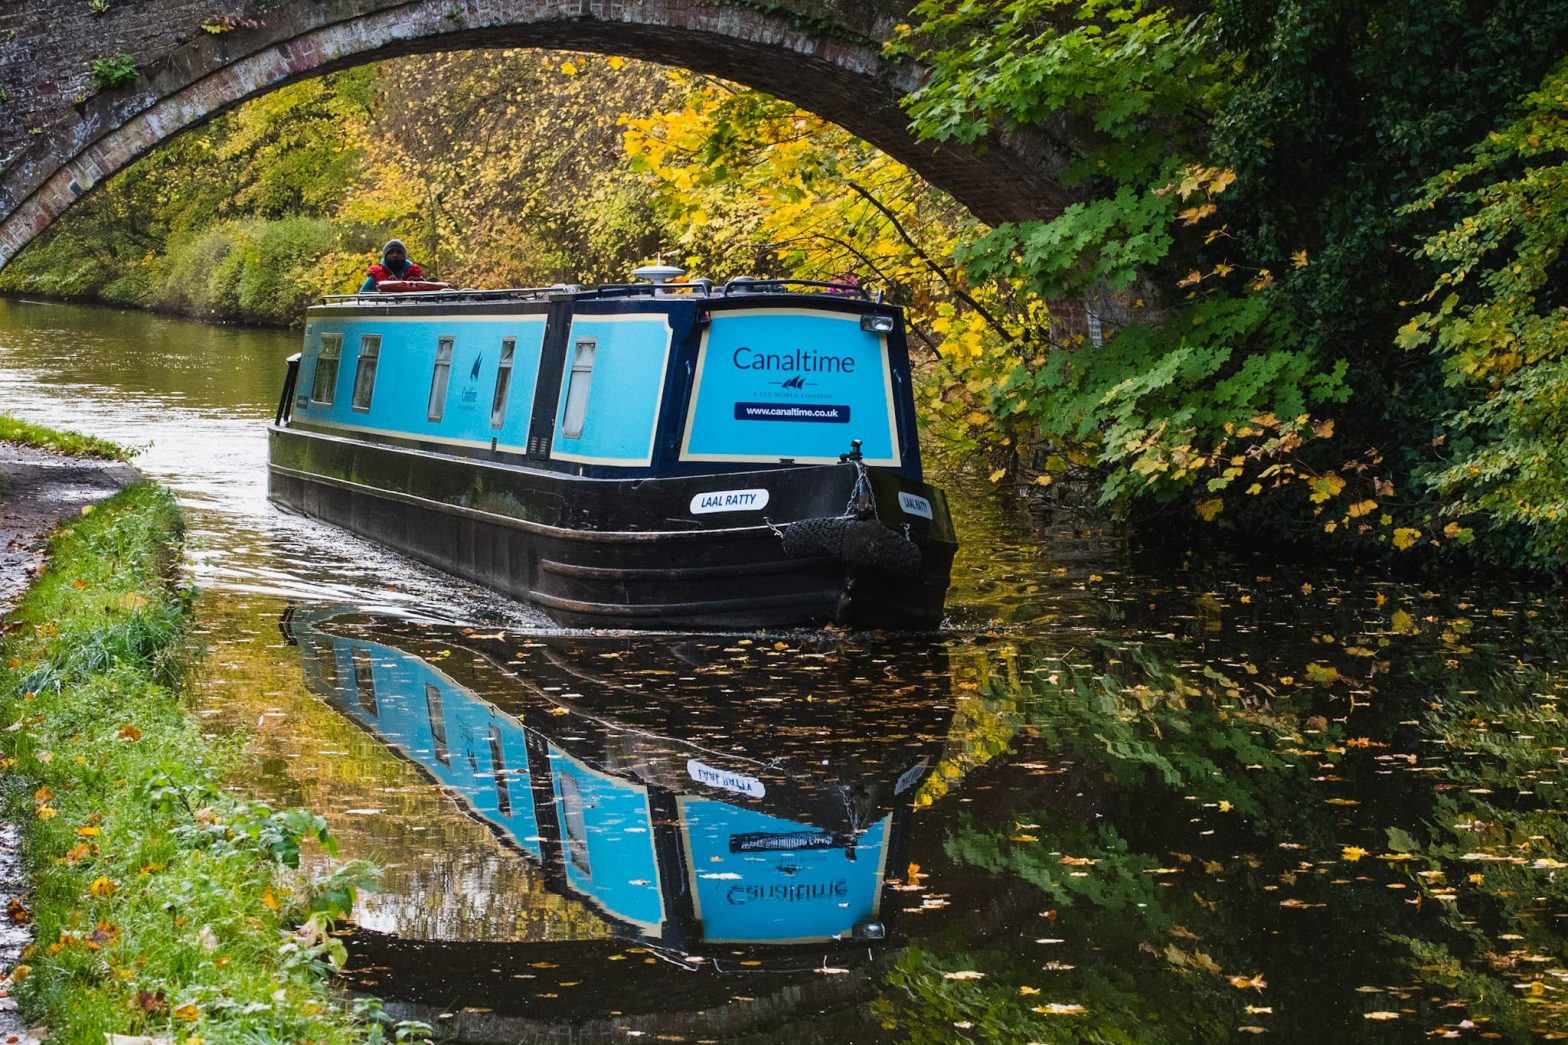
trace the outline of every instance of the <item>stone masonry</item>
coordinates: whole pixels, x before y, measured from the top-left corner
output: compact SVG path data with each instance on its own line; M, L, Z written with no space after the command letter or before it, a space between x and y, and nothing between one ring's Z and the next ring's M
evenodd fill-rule
M792 0L795 11L736 0L30 0L0 1L0 268L84 193L169 137L282 84L369 61L413 53L487 47L546 47L642 58L711 73L784 97L839 124L909 165L991 223L1051 216L1069 201L1052 176L1060 167L1036 142L995 139L973 148L919 144L910 138L896 100L919 80L918 68L884 58L880 47L898 16L897 0ZM92 61L122 55L133 57L139 75L124 86L97 90L91 76Z

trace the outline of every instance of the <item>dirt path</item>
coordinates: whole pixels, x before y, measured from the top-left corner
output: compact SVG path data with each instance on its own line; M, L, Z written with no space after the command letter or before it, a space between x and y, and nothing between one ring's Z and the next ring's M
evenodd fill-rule
M80 515L83 507L103 500L140 476L133 468L122 463L69 457L31 448L0 443L0 621L4 619L43 567L48 534L62 521ZM13 899L24 900L28 885L21 875L18 831L14 825L0 823L0 907L7 907ZM31 939L30 927L0 913L0 971L8 972ZM0 1043L37 1040L22 1027L14 1002L0 984Z
M84 506L100 502L140 476L134 469L124 463L82 458L75 458L26 447L0 444L0 615L6 615L43 566L46 536L64 519L79 515Z

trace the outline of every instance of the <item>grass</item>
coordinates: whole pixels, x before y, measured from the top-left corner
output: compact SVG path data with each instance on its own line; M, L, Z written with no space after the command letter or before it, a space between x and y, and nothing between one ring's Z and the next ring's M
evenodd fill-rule
M149 483L132 486L55 535L48 569L18 605L3 641L0 699L0 762L9 773L8 815L24 829L24 857L34 892L7 915L35 922L36 941L8 977L28 1021L51 1028L50 1041L101 1045L107 1034L145 1035L172 1042L375 1042L421 1034L422 1027L386 1025L374 1001L347 1010L331 992L330 976L342 958L342 945L327 931L369 879L369 866L351 862L320 878L306 879L297 869L302 844L332 845L324 820L303 810L279 811L223 793L216 783L238 749L203 738L182 700L191 594L174 584L182 523L170 493Z
M8 415L0 414L0 441L45 449L72 456L124 461L133 456L136 451L108 440L72 432L60 431L23 421Z

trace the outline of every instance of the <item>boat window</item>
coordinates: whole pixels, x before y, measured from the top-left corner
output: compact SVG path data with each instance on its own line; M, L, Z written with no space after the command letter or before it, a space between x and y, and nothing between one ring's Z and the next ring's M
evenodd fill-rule
M428 421L439 422L443 417L455 340L453 337L441 337L439 341L433 372L427 415Z
M381 339L380 335L362 335L351 405L355 411L368 411L370 407L374 386Z
M491 427L499 428L503 423L515 351L516 338L505 338L502 343L491 413Z
M448 746L446 726L442 704L441 692L436 685L427 682L425 689L428 716L431 728L435 759L443 763L448 760Z
M597 341L593 339L580 339L575 343L563 422L563 437L580 439L584 425Z
M342 339L340 334L323 335L315 367L313 384L310 398L313 403L320 405L332 405L337 376Z
M361 707L372 716L379 716L371 657L368 649L356 646L352 652L357 699Z
M587 842L587 834L584 816L584 805L578 780L571 773L562 773L558 776L561 799L562 822L566 854L572 866L585 877L591 880L592 874Z
M500 733L495 724L489 726L489 740L493 777L496 788L498 813L502 816L511 816L512 808L509 788L508 771L505 766Z

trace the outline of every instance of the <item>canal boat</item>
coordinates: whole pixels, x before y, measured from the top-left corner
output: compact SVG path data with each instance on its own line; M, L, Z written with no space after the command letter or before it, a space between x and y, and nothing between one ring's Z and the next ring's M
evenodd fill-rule
M678 270L651 267L638 272L658 281L609 286L333 295L308 310L303 350L291 359L277 413L269 431L269 497L282 506L373 539L428 564L536 605L562 624L579 627L724 629L823 624L922 629L939 625L956 542L944 494L923 480L902 312L853 287L796 281L667 282Z

